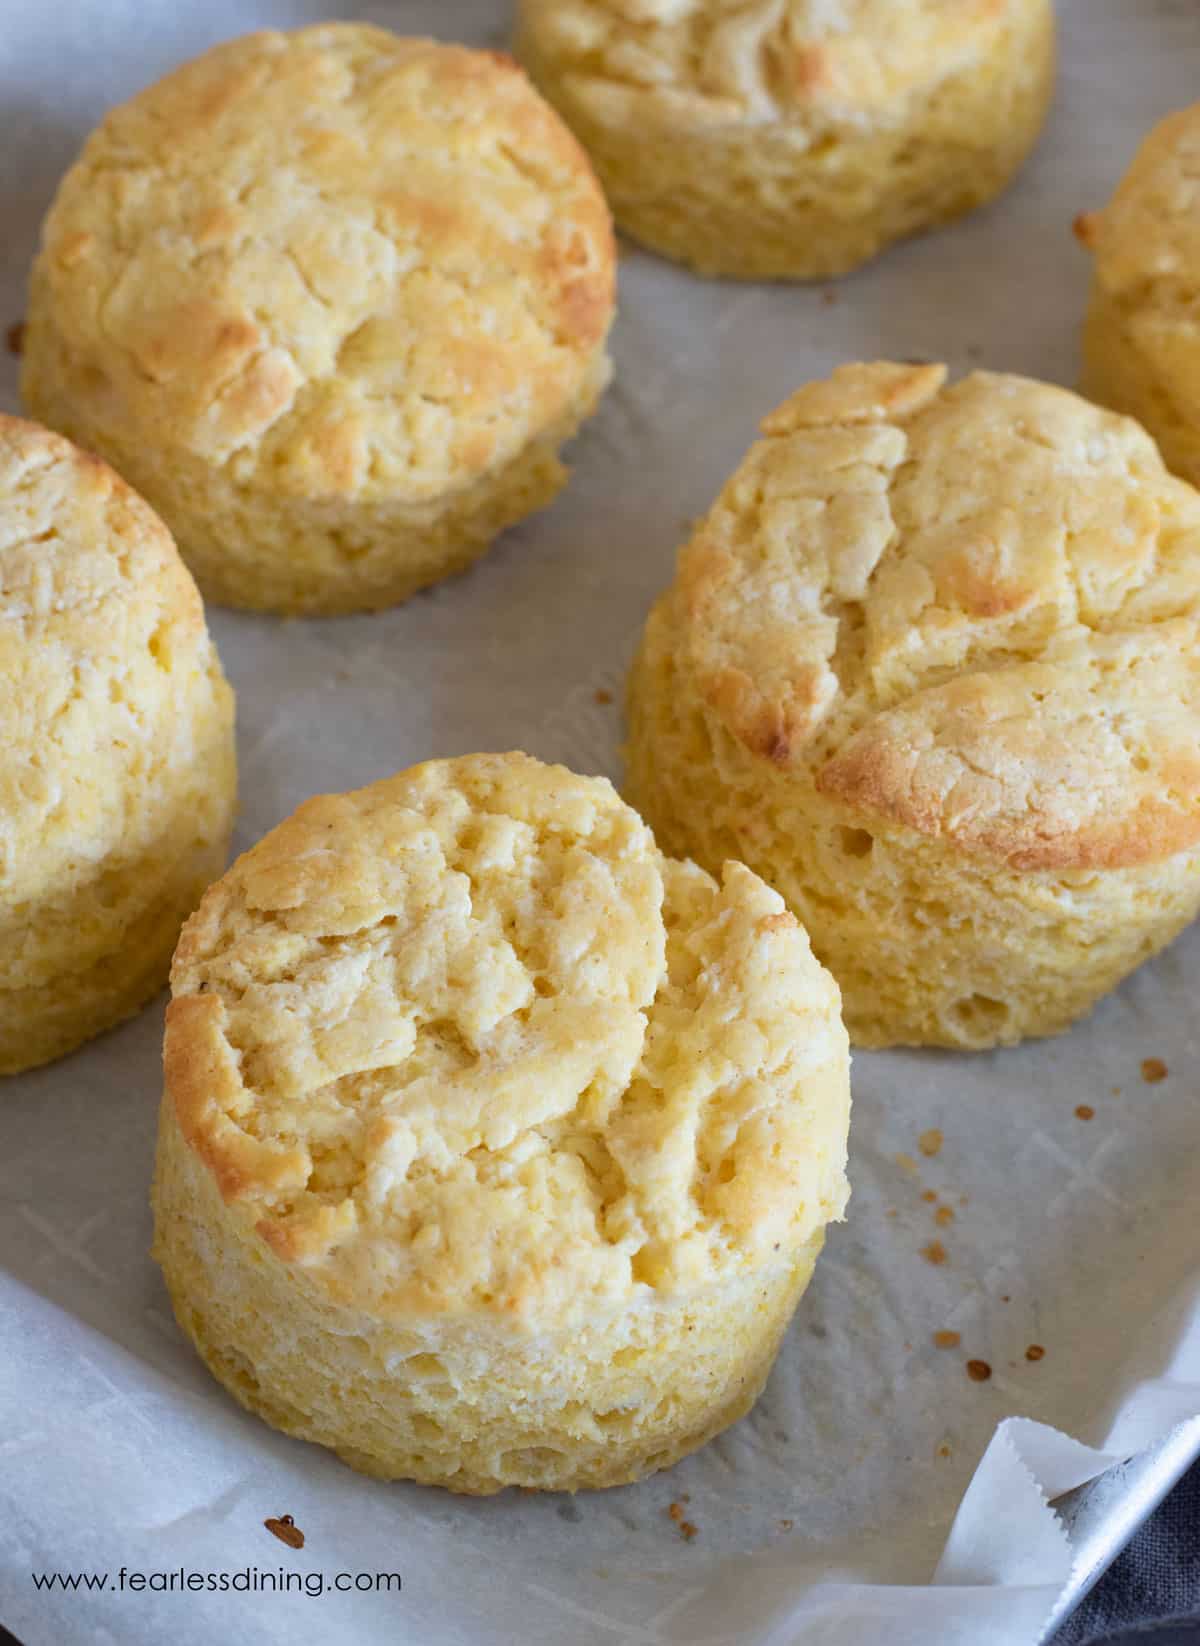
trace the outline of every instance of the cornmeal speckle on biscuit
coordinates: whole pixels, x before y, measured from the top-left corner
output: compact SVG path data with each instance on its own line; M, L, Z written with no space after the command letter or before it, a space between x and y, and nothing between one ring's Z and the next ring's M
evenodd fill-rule
M1200 895L1200 495L1167 473L1151 440L1136 424L1043 383L980 372L948 387L943 366L848 365L780 406L680 557L675 583L652 610L630 684L629 791L666 849L710 867L737 856L783 894L842 987L847 1024L856 1042L986 1046L1062 1030L1194 916Z
M519 51L535 79L590 151L621 228L651 248L707 274L753 278L820 278L847 271L896 240L952 218L992 197L1007 184L1038 136L1053 88L1055 18L1049 0L783 0L519 0Z
M385 606L468 563L507 525L550 500L566 478L557 451L592 408L610 373L605 344L614 305L614 252L607 206L579 146L509 58L351 23L231 40L179 69L106 116L65 178L46 221L31 290L21 389L37 416L106 455L163 515L207 595L232 605L315 614Z
M164 985L180 925L225 863L235 800L233 700L206 630L200 598L161 521L106 464L35 424L0 416L0 1073L9 1074L57 1057L133 1012Z
M1169 468L1194 484L1200 484L1200 344L1195 309L1200 292L1200 107L1199 103L1164 119L1147 137L1107 207L1076 219L1076 234L1093 254L1093 288L1084 334L1084 391L1097 401L1137 418L1156 440Z
M431 762L352 794L314 798L237 862L187 924L174 961L156 1189L156 1246L180 1320L217 1377L244 1403L281 1428L332 1447L357 1468L482 1493L510 1484L570 1489L626 1482L675 1460L742 1414L757 1396L830 1221L844 1209L849 1060L836 987L779 897L739 863L726 864L719 880L660 854L648 829L605 782L510 754Z

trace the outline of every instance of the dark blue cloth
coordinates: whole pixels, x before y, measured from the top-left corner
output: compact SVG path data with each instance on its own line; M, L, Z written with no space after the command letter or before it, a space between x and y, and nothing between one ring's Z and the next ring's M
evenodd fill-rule
M1051 1646L1192 1646L1200 1646L1200 1464L1194 1467L1116 1561L1080 1607L1055 1635Z

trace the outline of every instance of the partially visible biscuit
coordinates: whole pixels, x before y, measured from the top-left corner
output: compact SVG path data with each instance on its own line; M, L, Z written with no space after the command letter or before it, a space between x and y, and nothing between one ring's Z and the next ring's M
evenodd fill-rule
M431 762L352 794L315 798L253 848L211 889L183 932L174 963L155 1192L156 1248L180 1322L219 1381L273 1425L331 1447L356 1468L482 1494L511 1485L570 1490L623 1483L674 1462L746 1411L758 1394L824 1237L844 1206L849 1060L836 987L779 897L740 864L726 864L719 880L660 854L648 829L605 782L510 754Z
M10 1074L57 1057L133 1012L163 986L181 924L225 863L235 800L233 700L207 632L199 595L160 520L106 464L33 424L6 417L0 419L0 985L0 1073Z
M590 152L621 227L638 241L705 274L752 278L818 279L850 270L895 241L953 218L991 198L1008 183L1038 136L1053 90L1055 17L1049 0L858 0L839 6L803 0L520 0L518 49L534 78Z
M1093 256L1093 283L1084 333L1083 391L1097 401L1137 418L1155 438L1169 468L1194 484L1200 484L1200 324L1196 318L1200 292L1200 108L1198 104L1167 117L1148 134L1109 204L1103 210L1082 214L1075 222L1076 235Z
M610 374L605 342L613 314L615 258L608 209L582 150L510 58L352 24L330 24L233 40L188 63L106 116L63 181L47 218L32 281L21 389L35 415L107 457L162 514L207 596L229 604L279 612L323 613L383 607L468 564L506 526L547 503L566 479L558 451L592 409Z
M1200 495L1167 473L1151 439L1135 424L1043 383L980 372L948 387L943 366L853 365L802 389L778 410L680 556L675 583L652 610L630 684L629 791L665 848L710 868L736 855L783 894L842 988L847 1024L856 1043L983 1047L1061 1031L1188 922L1200 906Z

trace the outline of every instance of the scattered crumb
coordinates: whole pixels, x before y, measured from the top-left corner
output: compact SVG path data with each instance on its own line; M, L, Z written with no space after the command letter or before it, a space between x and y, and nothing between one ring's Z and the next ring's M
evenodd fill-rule
M698 1529L693 1523L685 1518L682 1501L677 1501L670 1504L667 1512L670 1518L674 1522L685 1541L690 1541L696 1537Z
M1072 221L1072 231L1077 240L1084 246L1088 248L1094 247L1099 220L1098 214L1093 212L1080 212Z
M1001 1303L1006 1304L1011 1303L1011 1298L1009 1294L1001 1294L1000 1299Z
M305 1546L305 1535L295 1523L291 1514L285 1514L279 1517L268 1517L263 1523L266 1529L282 1542L297 1551Z
M832 306L838 303L839 296L835 288L829 287L822 292L821 302L826 306Z
M888 1208L884 1215L888 1218L895 1218L898 1214L896 1208Z
M1039 1344L1030 1344L1025 1351L1025 1357L1027 1361L1036 1362L1044 1358L1046 1352L1044 1347Z
M1144 1081L1151 1084L1160 1082L1167 1078L1169 1071L1167 1066L1160 1058L1152 1057L1143 1060L1141 1064L1141 1074Z
M966 1362L966 1371L969 1378L974 1381L981 1382L989 1380L992 1375L992 1368L985 1360L971 1359Z
M958 1347L961 1341L961 1334L954 1330L941 1330L933 1332L933 1344L940 1349L952 1349Z
M929 1263L936 1266L945 1264L947 1260L947 1254L943 1245L940 1241L935 1240L922 1247L920 1255Z
M613 699L613 694L605 688L597 688L594 693L594 701L599 705L607 705L612 703Z
M938 1457L943 1458L949 1458L951 1455L951 1447L944 1443L938 1447L937 1452Z
M955 1212L950 1206L943 1206L938 1208L935 1214L935 1221L938 1226L945 1227L954 1221L955 1217Z
M1088 1121L1094 1118L1095 1110L1093 1106L1086 1104L1080 1104L1075 1108L1074 1113L1077 1118L1083 1121Z
M781 1531L790 1532L793 1528L794 1522L791 1518L779 1519L778 1525Z
M1120 1096L1121 1094L1122 1088L1118 1086L1111 1087L1111 1095L1116 1096Z
M906 1353L911 1353L913 1345L909 1342L905 1342L902 1346L903 1351Z
M939 1154L943 1145L943 1133L938 1128L931 1128L921 1134L918 1140L918 1148L924 1156L932 1158Z
M931 1189L927 1189L922 1192L922 1200L928 1203L936 1202L938 1198L937 1192Z
M9 352L13 355L19 357L23 352L26 324L22 321L10 325L6 333L6 342Z
M895 1163L900 1166L906 1171L913 1172L917 1171L917 1162L909 1155L905 1153L900 1153L895 1156Z

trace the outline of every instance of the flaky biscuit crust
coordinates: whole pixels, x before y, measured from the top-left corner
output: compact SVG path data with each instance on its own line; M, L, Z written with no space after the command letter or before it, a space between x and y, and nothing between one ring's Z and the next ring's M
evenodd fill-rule
M109 456L162 512L207 591L234 604L315 612L381 604L469 560L503 524L545 501L565 477L556 450L590 410L606 379L615 265L607 207L580 147L507 57L393 35L362 24L333 24L235 39L186 64L106 117L61 185L46 222L32 284L22 390L37 413Z
M784 893L842 985L852 1035L869 1044L905 1041L982 1045L1060 1029L1196 912L1200 845L1200 496L1167 474L1151 441L1137 426L1045 384L979 373L947 388L943 367L881 364L846 367L784 403L681 555L675 585L654 609L631 685L630 791L668 847L708 864L735 852Z
M335 1447L358 1466L484 1492L511 1483L568 1487L633 1478L697 1444L753 1400L830 1220L844 1208L848 1065L836 988L779 898L739 864L726 865L720 886L697 868L662 858L647 828L607 785L512 754L431 763L357 793L314 799L245 855L207 895L179 941L167 1024L156 1243L181 1318L220 1377L269 1418ZM338 1336L360 1331L395 1350L395 1372L372 1386L375 1409L350 1397L340 1415L305 1387L313 1361L339 1355ZM433 1410L403 1362L435 1355L443 1388ZM414 1445L411 1422L419 1408L437 1428L427 1448ZM251 1327L237 1297L243 1281L263 1295ZM287 1341L299 1318L309 1338L300 1360ZM214 1262L231 1293L222 1303Z
M181 923L225 862L234 805L233 699L206 631L199 595L160 520L107 465L37 425L0 417L0 485L4 522L0 569L0 1071L10 1073L59 1055L134 1010L162 986Z
M1047 0L981 0L950 6L924 0L850 0L834 9L813 0L520 0L518 49L537 81L590 150L621 226L648 246L706 273L752 278L817 278L842 272L873 256L891 241L941 222L987 200L1006 184L1036 138L1053 88L1054 12Z

